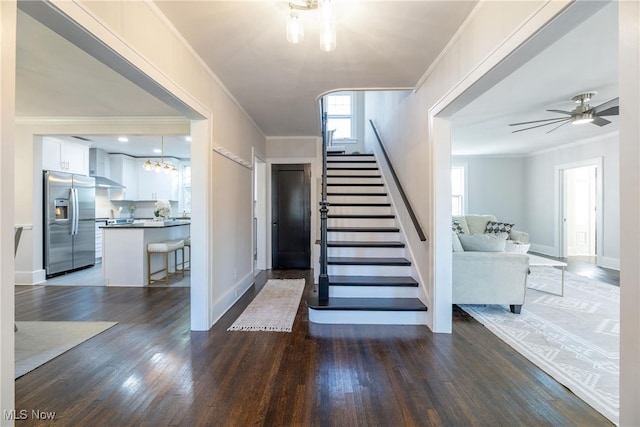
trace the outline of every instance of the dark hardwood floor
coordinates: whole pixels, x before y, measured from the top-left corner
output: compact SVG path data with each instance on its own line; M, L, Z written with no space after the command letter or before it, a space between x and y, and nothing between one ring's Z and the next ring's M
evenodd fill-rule
M119 321L117 325L15 381L17 410L56 411L55 421L17 420L16 426L44 425L67 426L246 426L250 425L283 426L598 426L611 425L606 419L512 349L461 310L454 310L454 334L433 334L424 326L310 325L304 299L314 291L311 271L272 271L260 275L255 286L208 332L189 331L189 288L16 287L16 320L94 320ZM226 331L269 278L305 277L308 283L291 333L233 332Z

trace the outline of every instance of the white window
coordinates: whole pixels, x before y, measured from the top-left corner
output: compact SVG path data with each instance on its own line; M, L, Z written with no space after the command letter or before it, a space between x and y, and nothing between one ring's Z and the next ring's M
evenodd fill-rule
M340 92L326 96L327 130L335 130L333 137L334 140L351 140L356 139L355 120L355 98L353 92Z
M465 193L465 166L453 166L451 170L452 192L452 215L464 215Z

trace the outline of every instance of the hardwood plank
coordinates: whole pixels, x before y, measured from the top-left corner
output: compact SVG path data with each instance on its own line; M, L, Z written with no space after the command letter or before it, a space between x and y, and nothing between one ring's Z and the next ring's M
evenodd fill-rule
M39 422L32 418L16 423L20 426L44 425L65 426L142 426L351 425L432 425L436 426L537 425L610 426L609 422L577 397L510 348L464 312L455 310L453 334L435 334L420 326L321 325L309 323L305 303L300 303L292 333L226 332L228 328L260 290L269 277L284 278L304 277L307 281L303 301L316 294L311 271L291 270L259 274L255 284L209 332L189 331L189 288L121 288L16 286L16 320L114 320L119 324L15 381L17 409L56 411L55 422Z

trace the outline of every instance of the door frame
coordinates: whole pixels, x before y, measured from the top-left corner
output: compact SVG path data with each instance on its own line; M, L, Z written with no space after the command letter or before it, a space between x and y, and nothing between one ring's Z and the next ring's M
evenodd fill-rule
M588 166L596 166L596 195L595 199L596 209L596 264L602 267L603 249L603 234L604 217L603 213L604 202L603 188L604 182L603 157L598 157L590 159L557 165L555 168L555 210L554 233L554 245L557 251L556 256L561 257L566 257L567 250L565 236L564 212L565 208L565 191L564 174L565 170Z
M318 219L319 215L318 197L321 175L317 172L320 168L321 159L314 157L303 157L295 158L269 158L267 161L267 171L271 171L273 164L310 164L311 175L310 180L310 195L311 201L310 206L311 210L310 235L311 268L317 268L317 262L314 249L315 245L314 235L319 235ZM271 173L267 173L267 224L272 224L272 186ZM273 263L271 250L266 250L266 264L270 269L273 268ZM266 247L272 249L272 237L270 231L265 234L267 238Z
M254 269L254 277L259 271L268 269L266 261L268 249L267 243L268 217L267 211L268 201L267 192L268 182L267 163L263 158L255 153L255 148L253 148L253 160L252 201L255 224L254 229L252 254L256 257L252 262Z

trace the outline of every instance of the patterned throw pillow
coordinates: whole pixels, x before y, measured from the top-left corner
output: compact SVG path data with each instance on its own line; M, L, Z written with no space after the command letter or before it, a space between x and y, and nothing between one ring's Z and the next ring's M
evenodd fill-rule
M464 234L463 228L462 227L459 221L455 220L454 220L452 224L452 228L455 233L458 234Z
M491 221L487 223L485 233L487 234L510 233L510 232L514 226L514 224L499 222Z

